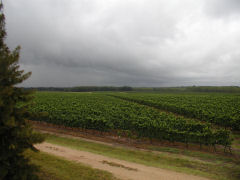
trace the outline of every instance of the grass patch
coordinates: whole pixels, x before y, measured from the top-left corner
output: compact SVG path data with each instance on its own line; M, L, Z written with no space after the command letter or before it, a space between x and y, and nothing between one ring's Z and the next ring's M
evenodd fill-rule
M234 140L232 146L234 148L239 150L240 152L240 132L236 132L233 134Z
M29 150L25 152L25 155L30 158L31 162L32 163L40 167L40 171L38 175L41 180L64 180L68 179L75 180L116 180L116 179L111 173L86 166L79 163L74 162L65 160L56 156L48 154L43 152L39 152L37 153Z
M59 137L55 135L48 135L46 139L47 142L60 145L69 147L73 149L91 152L97 154L137 163L143 164L149 166L157 167L174 170L174 171L183 172L191 174L198 175L214 179L229 180L240 180L240 168L239 161L234 161L229 158L221 157L216 155L210 155L203 153L195 153L185 152L185 156L191 156L203 158L201 162L193 159L189 160L180 156L174 156L168 153L164 153L164 149L159 149L162 153L157 154L152 152L147 152L135 150L131 150L124 148L114 147L106 145L96 143L88 142L83 140L68 138ZM172 150L172 153L179 153L177 149L169 148L168 151ZM211 162L208 161L208 157L211 157Z
M184 149L171 148L167 147L161 147L151 146L147 149L154 151L165 152L177 155L183 155L189 157L195 158L203 161L216 163L217 160L220 163L227 163L225 162L232 163L238 163L239 161L229 154L229 156L223 156L218 154L214 154L205 152L192 151Z

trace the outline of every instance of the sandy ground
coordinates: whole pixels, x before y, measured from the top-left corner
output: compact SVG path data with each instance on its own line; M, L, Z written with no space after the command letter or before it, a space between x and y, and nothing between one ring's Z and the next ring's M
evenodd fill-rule
M75 150L65 147L44 142L44 143L36 145L39 150L45 152L64 158L68 160L82 163L98 169L104 170L112 173L116 177L125 180L130 180L128 179L135 180L208 180L205 178L199 177L191 175L175 172L168 170L152 167L146 166L139 164L116 159L107 157L100 155L95 154L88 152Z

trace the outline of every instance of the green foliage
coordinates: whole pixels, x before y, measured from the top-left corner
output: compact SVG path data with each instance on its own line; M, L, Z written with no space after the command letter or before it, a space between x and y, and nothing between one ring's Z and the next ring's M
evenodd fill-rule
M161 140L174 141L187 143L195 143L211 145L219 144L225 146L230 146L231 144L230 132L226 130L212 128L210 124L179 116L172 113L162 112L154 108L123 100L100 93L72 93L50 92L42 92L36 94L35 102L36 104L32 109L33 112L48 112L49 115L44 117L35 119L35 120L48 122L69 127L77 127L87 129L92 129L102 131L110 131L112 130L117 131L122 130L122 132L129 136L137 135L139 137L155 138ZM223 132L221 137L219 136L219 132ZM126 93L118 93L122 95Z
M28 111L29 107L29 103L28 103L31 99L30 92L14 86L20 83L27 79L32 73L24 73L24 71L19 69L18 61L19 59L19 53L20 47L17 47L12 53L4 42L6 34L5 29L5 19L2 10L4 5L0 4L0 12L1 10L0 19L0 179L9 179L13 180L30 179L36 179L33 173L36 168L28 163L28 159L23 156L24 151L29 148L34 149L33 144L40 142L44 139L39 135L33 132L30 126L28 125L27 120L31 118L32 114Z
M207 94L168 94L146 93L137 93L133 94L127 93L122 94L118 94L114 96L122 99L157 108L163 110L169 111L175 113L191 118L195 118L203 121L211 123L227 128L228 127L234 130L240 130L240 98L239 94L219 94L215 93Z

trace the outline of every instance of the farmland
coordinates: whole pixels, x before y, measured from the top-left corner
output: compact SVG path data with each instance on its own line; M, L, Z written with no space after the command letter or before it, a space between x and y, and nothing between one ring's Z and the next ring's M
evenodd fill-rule
M36 94L35 103L32 109L33 112L48 112L47 116L40 117L35 120L71 127L76 127L84 129L92 129L100 131L112 131L114 130L127 132L129 136L136 136L136 138L141 138L143 137L151 139L166 140L171 142L194 143L201 145L211 145L209 146L221 145L229 148L231 144L231 136L229 130L219 127L215 127L210 123L205 123L200 120L177 115L174 113L159 110L154 107L144 105L139 103L133 102L129 100L131 96L135 99L141 98L143 94L133 93L73 93L51 92L40 92ZM159 94L148 94L145 96L150 96L165 97L165 102L172 100L165 95ZM129 98L128 100L120 99L119 97ZM172 94L172 96L177 98L179 95Z
M193 94L161 94L161 95L154 93L120 93L114 96L119 98L153 107L182 115L190 118L194 118L198 119L202 121L212 123L221 126L225 128L228 127L234 130L240 130L240 94L227 94L211 93L205 94L207 93Z

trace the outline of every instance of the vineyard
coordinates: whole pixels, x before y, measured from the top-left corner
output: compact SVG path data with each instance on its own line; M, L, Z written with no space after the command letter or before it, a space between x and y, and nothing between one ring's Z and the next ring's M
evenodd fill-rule
M188 117L198 119L202 121L211 123L227 128L227 127L233 130L240 130L240 96L237 94L219 94L215 93L205 94L191 94L193 95L185 94L171 94L137 93L120 93L116 94L113 94L113 96L122 99L153 107L158 108L156 109L164 110Z
M215 145L221 145L225 147L231 147L231 138L230 131L222 128L211 127L213 126L209 123L204 123L195 119L188 118L181 116L176 116L176 114L169 112L162 112L155 108L148 106L114 97L110 94L98 93L71 93L49 92L36 93L35 104L32 109L33 112L47 112L48 116L43 116L34 120L42 121L59 125L63 125L69 127L76 127L86 129L92 129L100 131L112 131L114 130L128 132L129 136L135 135L137 139L143 137L151 139L166 140L172 142L182 142L187 144L190 143L195 143L201 145L210 145L215 147ZM124 93L114 93L120 97Z

